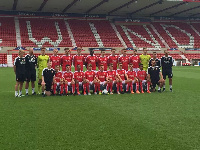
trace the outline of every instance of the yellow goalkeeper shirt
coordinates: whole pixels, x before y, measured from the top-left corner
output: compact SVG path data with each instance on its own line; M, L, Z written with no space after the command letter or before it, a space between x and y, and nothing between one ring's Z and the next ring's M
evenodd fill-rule
M151 56L149 55L142 55L144 54L140 55L140 60L142 65L143 63L143 70L147 71L148 67L149 61L151 58Z

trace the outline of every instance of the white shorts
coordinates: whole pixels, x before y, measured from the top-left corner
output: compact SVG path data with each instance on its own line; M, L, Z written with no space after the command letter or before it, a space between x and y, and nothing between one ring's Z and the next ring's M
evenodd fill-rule
M88 83L90 84L88 85L93 85L93 81Z
M71 82L68 82L68 86L72 85L71 84Z
M138 68L133 68L133 69L136 73L141 69Z
M125 80L121 82L123 83L121 84L125 84Z
M60 82L57 82L57 86L60 86Z
M148 81L146 80L142 80L142 84L146 83Z
M82 86L83 83L81 82L79 82L79 86Z
M135 80L132 80L132 84L136 83L135 82Z
M100 82L100 85L105 85L105 82L107 81L102 81L104 82Z

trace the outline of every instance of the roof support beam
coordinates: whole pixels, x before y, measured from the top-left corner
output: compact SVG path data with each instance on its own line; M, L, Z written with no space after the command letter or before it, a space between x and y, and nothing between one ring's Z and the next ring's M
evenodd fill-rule
M13 6L12 10L16 10L17 5L18 1L19 0L14 0Z
M161 4L162 1L160 0L158 1L144 7L133 12L128 15L132 15L138 12L151 7L158 4Z
M166 11L171 9L176 8L184 4L185 4L187 3L184 2L180 3L176 5L163 9L162 9L159 11L155 12L149 15L152 16L159 13Z
M109 12L107 13L110 14L122 8L127 6L136 1L137 0L132 0L128 2L123 5L120 6L116 8Z
M168 17L172 17L179 14L189 11L195 9L200 8L200 5L198 6L184 10L173 14Z
M108 0L103 0L91 8L87 11L85 12L88 13L100 6L106 2L110 1Z
M42 11L42 10L46 4L48 0L43 0L43 1L40 7L37 11Z
M80 0L75 0L67 6L62 12L64 13L69 9L76 3Z
M193 14L188 17L194 17L198 15L200 15L200 13L195 13L197 14Z

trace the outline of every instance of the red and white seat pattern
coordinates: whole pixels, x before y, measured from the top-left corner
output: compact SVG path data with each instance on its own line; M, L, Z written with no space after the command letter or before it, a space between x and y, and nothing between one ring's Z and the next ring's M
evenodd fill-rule
M68 32L67 32L64 20L56 19L47 19L41 18L43 19L37 18L21 18L20 20L19 18L20 26L21 40L22 46L26 47L31 46L38 47L36 46L53 47L68 47L72 46L72 45Z
M15 26L14 17L4 18L6 17L0 17L0 46L9 47L15 47L17 46L16 41L16 33Z

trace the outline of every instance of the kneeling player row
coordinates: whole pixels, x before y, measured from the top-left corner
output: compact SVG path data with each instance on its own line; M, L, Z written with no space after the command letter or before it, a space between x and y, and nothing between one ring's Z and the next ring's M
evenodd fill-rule
M147 74L143 69L143 65L141 64L139 69L134 69L131 63L129 65L129 70L125 71L122 67L122 63L119 63L119 70L113 70L113 64L111 63L108 71L104 71L104 66L102 65L100 66L100 70L96 72L92 70L92 65L90 64L88 65L88 69L85 73L81 71L81 66L77 64L77 70L73 74L70 70L70 66L66 64L66 71L63 72L59 71L59 66L55 66L55 70L50 68L52 64L50 61L48 64L48 68L43 69L42 80L42 87L43 95L51 95L52 90L55 95L57 90L61 96L65 92L66 95L68 95L69 88L71 88L71 93L75 95L75 91L80 96L79 88L83 88L83 94L87 96L86 91L90 96L90 89L94 89L94 94L101 94L105 87L110 94L113 94L113 90L117 92L117 94L123 93L124 91L122 87L126 87L124 92L128 92L130 90L131 93L134 94L134 90L136 93L144 93L143 85L146 85L147 89L146 88L147 93L151 93L149 89L150 84L153 92L155 89L156 85L160 85L158 91L162 91L160 89L164 82L160 68L155 66L155 61L152 62L152 67L149 67ZM138 91L140 86L140 92ZM136 89L134 89L134 84Z

